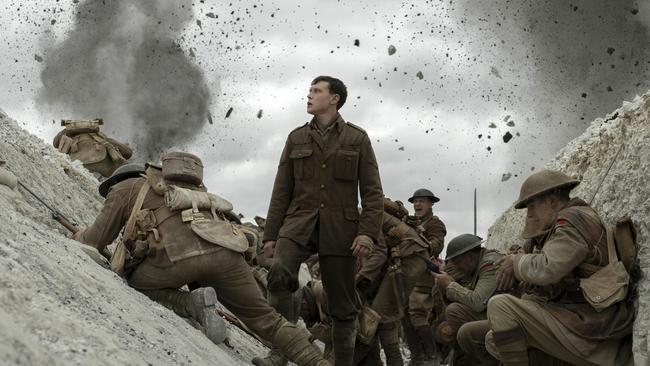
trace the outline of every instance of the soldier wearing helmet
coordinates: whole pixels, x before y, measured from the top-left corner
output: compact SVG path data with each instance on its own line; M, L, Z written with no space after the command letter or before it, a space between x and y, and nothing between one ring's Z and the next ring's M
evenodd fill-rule
M101 251L123 232L111 260L111 269L126 278L128 284L153 299L171 308L182 316L196 320L207 337L217 344L223 342L226 335L225 323L215 312L218 293L221 302L248 327L262 338L273 343L285 357L300 365L320 366L328 365L317 348L309 340L309 333L286 320L271 307L261 293L249 266L242 255L249 247L249 242L244 232L230 222L226 217L233 207L228 201L208 192L203 183L203 164L197 156L182 152L170 152L162 156L162 166L147 164L144 174L140 175L140 166L126 167L114 174L100 189L107 194L103 209L92 225L78 234L76 239ZM191 292L176 290L187 283L196 283L202 287Z
M451 240L447 247L446 261L458 271L464 280L460 283L452 276L446 272L432 273L438 290L443 292L449 302L444 312L444 320L437 326L436 337L439 342L457 349L456 356L459 360L461 351L457 346L456 337L459 343L466 338L464 328L466 324L474 321L486 319L486 300L494 291L496 287L496 268L495 263L503 256L499 252L481 247L483 242L480 237L470 234L462 234ZM479 364L479 360L469 354L465 356L468 364ZM496 362L486 364L496 364Z
M487 313L491 328L485 337L486 349L504 365L538 364L551 357L571 364L584 365L625 365L632 354L626 338L631 334L634 316L633 304L627 299L615 302L597 311L586 299L581 282L608 264L607 230L598 213L580 198L569 198L570 191L578 185L579 181L557 171L543 170L528 177L523 184L514 208L527 210L523 237L528 240L524 246L525 252L504 257L498 268L497 284L499 289L509 288L515 280L527 283L526 292L519 298L506 294L496 295L489 301Z
M411 353L411 363L416 363L420 365L435 364L436 348L429 321L434 303L441 304L442 299L439 293L432 293L433 279L429 276L424 276L423 280L417 282L413 290L410 294L407 314L402 320L402 324L409 349ZM432 206L441 200L426 188L420 188L415 191L408 201L413 204L414 215L405 217L405 221L418 229L430 244L432 257L438 257L444 247L444 238L446 234L446 228L443 222L433 214Z

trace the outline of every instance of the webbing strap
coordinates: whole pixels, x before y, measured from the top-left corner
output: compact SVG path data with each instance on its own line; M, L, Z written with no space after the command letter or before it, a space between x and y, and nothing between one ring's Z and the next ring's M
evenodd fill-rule
M134 205L132 209L131 213L126 223L124 231L122 235L124 241L132 238L133 233L137 219L137 214L140 210L144 201L144 199L150 188L150 184L145 179L145 181L139 192Z

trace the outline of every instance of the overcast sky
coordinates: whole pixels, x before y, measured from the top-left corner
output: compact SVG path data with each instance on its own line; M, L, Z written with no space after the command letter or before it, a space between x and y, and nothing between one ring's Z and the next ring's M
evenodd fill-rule
M289 5L280 1L211 1L133 0L94 2L71 0L29 2L0 0L2 35L0 39L0 107L31 132L50 142L61 118L105 117L106 132L134 145L140 152L177 146L199 154L205 161L205 181L210 190L229 199L247 219L266 213L279 156L288 132L311 119L306 112L306 96L310 81L317 75L333 75L348 84L348 102L340 111L343 117L368 131L378 159L385 195L405 201L416 188L427 187L442 199L433 210L448 226L448 238L472 230L473 188L478 190L478 234L485 237L488 227L516 199L521 182L587 126L590 121L609 112L650 88L650 31L650 1L547 1L514 3L509 1L301 1ZM173 50L157 46L167 38L181 46ZM209 124L205 110L209 111L213 122ZM145 55L148 46L156 56Z

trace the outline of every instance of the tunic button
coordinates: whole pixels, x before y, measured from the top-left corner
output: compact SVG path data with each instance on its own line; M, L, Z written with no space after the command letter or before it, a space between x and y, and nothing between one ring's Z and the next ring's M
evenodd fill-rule
M321 208L325 207L325 205L326 204L322 203L320 205Z
M326 168L326 164L322 164L322 168Z
M325 188L325 185L321 184L320 188L321 186L321 189L323 189Z

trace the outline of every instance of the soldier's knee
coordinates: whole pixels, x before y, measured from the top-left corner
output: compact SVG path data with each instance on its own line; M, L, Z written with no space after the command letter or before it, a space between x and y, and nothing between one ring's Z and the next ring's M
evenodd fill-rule
M492 297L489 301L487 307L487 315L489 319L500 316L506 315L511 313L510 308L510 304L515 297L507 294L500 294Z
M445 312L445 316L448 321L451 320L461 320L465 317L463 316L467 311L468 307L465 305L458 303L451 303L446 307Z
M267 284L269 292L280 292L285 291L294 292L299 288L299 283L297 274L292 273L287 267L277 262L275 262L272 266L268 274L267 279Z
M462 349L466 352L468 352L467 345L471 344L472 339L473 337L473 333L470 326L467 326L470 324L464 324L458 329L456 337L458 343Z

